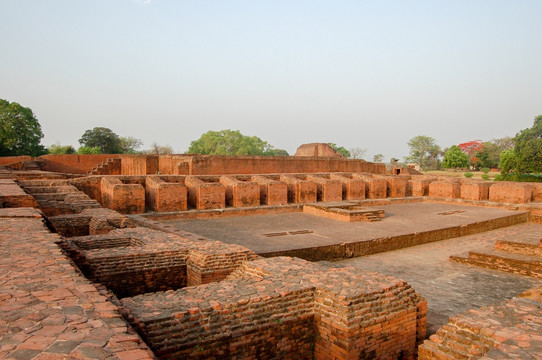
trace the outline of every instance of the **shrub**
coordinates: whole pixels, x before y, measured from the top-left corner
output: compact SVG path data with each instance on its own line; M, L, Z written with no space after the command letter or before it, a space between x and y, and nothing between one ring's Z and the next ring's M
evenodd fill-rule
M507 173L509 174L504 174L496 175L495 177L495 181L505 181L526 182L542 182L542 174L527 174L511 173Z
M481 178L484 180L489 180L490 178L490 176L486 173L485 173L481 175Z
M480 170L485 174L489 173L490 172L490 168L485 167Z
M465 172L464 175L466 178L471 178L473 175L473 173L469 172Z

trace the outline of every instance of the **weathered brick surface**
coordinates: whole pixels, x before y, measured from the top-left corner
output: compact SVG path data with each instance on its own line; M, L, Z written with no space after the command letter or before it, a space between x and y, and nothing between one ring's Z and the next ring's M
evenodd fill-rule
M360 200L365 199L365 183L360 179L353 179L351 174L330 174L330 179L340 181L342 184L342 196L343 200Z
M147 207L152 210L160 212L179 211L185 211L188 207L188 191L184 184L184 179L180 178L179 177L178 182L166 182L158 176L146 176L145 192L145 196Z
M13 180L7 179L0 179L0 208L27 207L38 207L38 205L34 198L23 191Z
M307 175L307 180L312 181L317 184L317 201L327 202L334 201L342 201L342 196L343 189L342 183L338 180L327 178L323 176L317 175Z
M387 183L387 188L386 197L396 198L401 197L405 197L406 195L407 183L410 177L401 175L399 176L388 176L384 177Z
M533 194L533 188L528 184L523 183L503 182L497 182L492 184L489 190L489 200L495 202L513 203L516 204L531 202Z
M119 178L106 176L102 178L101 184L102 206L112 209L121 213L131 214L136 213L143 213L145 210L145 191L144 187L138 184L124 184Z
M542 359L542 296L538 297L525 298L519 297L494 305L471 310L450 318L449 323L440 329L419 347L419 360L477 359Z
M239 245L230 245L215 241L193 241L180 236L143 228L131 228L115 230L103 235L76 237L63 240L62 245L89 279L102 283L121 297L156 291L173 289L221 280L243 261L257 258L253 252Z
M417 176L413 176L407 183L407 196L416 196L414 197L428 196L429 192L429 184L435 179L429 178L424 178Z
M365 221L370 222L379 221L385 217L385 213L383 209L367 208L353 202L342 202L340 203L324 205L303 205L303 212L309 214L346 222L350 222Z
M121 300L128 318L141 333L159 357L166 359L189 358L258 358L343 359L370 357L415 359L417 342L425 337L426 303L409 285L399 279L370 272L357 271L352 268L332 268L294 258L274 258L246 262L222 282L168 292L142 295Z
M361 179L365 184L365 197L369 199L381 199L387 197L387 183L386 179L373 177L373 174L366 174L356 173L353 174L354 178Z
M17 209L0 209L0 358L13 359L61 359L76 358L125 359L129 358L148 359L154 358L153 354L138 336L123 320L116 305L108 301L104 292L100 291L76 271L72 264L55 243L60 237L48 231L38 210L26 208Z
M460 198L460 182L456 180L435 180L429 184L429 191L428 195L432 197L443 198Z
M260 205L260 187L258 183L247 180L243 181L233 176L220 176L220 183L225 187L226 205L234 207L251 207Z
M303 179L301 176L291 175L281 175L279 179L287 184L288 192L288 202L293 203L309 203L317 201L317 185L315 182Z
M491 183L485 182L478 182L470 181L468 182L462 182L460 189L460 198L468 200L488 200L489 196L489 190Z
M260 203L263 205L282 205L288 203L288 189L287 184L270 178L262 175L256 175L251 177L251 180L259 184L260 190Z
M200 210L207 209L217 209L224 208L226 204L225 201L225 187L214 179L210 179L207 181L198 177L192 176L188 176L184 182L188 189L188 200L190 207Z

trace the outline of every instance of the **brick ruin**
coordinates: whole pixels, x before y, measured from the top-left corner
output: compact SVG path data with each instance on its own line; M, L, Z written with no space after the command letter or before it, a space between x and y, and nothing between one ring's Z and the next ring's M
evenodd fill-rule
M436 334L426 339L427 303L407 282L392 276L317 261L334 252L330 259L365 255L529 221L542 223L542 185L522 183L499 183L418 175L387 175L378 164L334 158L271 159L181 156L124 156L114 159L73 156L44 157L37 168L22 170L29 159L18 159L22 165L0 168L0 249L3 254L4 281L0 291L0 309L7 315L0 318L0 357L13 358L61 355L87 358L160 359L196 358L411 359L500 358L501 353L523 356L540 356L536 346L531 349L522 346L524 341L539 345L542 304L540 297L522 297L456 316ZM243 246L215 240L156 222L153 218L201 218L302 212L342 222L385 221L387 204L437 202L519 210L516 215L488 222L357 244L339 244L336 250L322 247L304 250L309 256L276 254L264 257ZM455 255L451 260L541 278L541 237L521 242L503 238L484 254ZM21 270L20 278L6 266L27 269L24 262L43 268L43 282L39 271ZM58 309L58 314L35 316L47 308ZM11 251L13 247L29 253L26 258ZM29 289L22 279L35 279ZM27 312L16 304L30 304ZM61 272L63 281L53 280ZM24 330L33 326L36 332Z

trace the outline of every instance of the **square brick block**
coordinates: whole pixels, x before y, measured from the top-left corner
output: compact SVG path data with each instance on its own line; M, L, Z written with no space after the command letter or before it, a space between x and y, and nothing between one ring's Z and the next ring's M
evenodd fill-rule
M316 175L307 175L307 180L316 182L317 188L317 201L321 201L325 202L332 201L342 201L342 183L339 181L330 179Z
M335 174L331 174L330 177L331 179L340 181L342 185L342 196L343 200L358 200L365 199L365 183L360 179L354 179L345 175Z
M457 181L434 181L429 184L429 196L433 197L444 198L460 198L460 183Z
M263 205L280 205L288 203L288 188L286 183L268 178L264 176L258 175L256 176L252 176L251 180L259 184L260 190L260 203Z
M163 180L158 176L150 176L146 178L146 201L147 205L150 209L158 212L179 211L186 211L188 207L187 193L187 189L182 182L167 182Z
M281 175L280 180L286 182L288 189L288 202L295 203L309 203L317 201L317 186L315 182L302 179L299 178L294 175Z
M103 206L121 213L143 213L145 210L145 189L140 184L124 184L119 178L104 176L102 179L101 184L102 204Z
M185 184L188 189L188 202L191 207L199 210L206 209L214 209L225 208L225 187L221 184L212 180L206 181L194 176L188 176L185 180Z
M512 203L516 204L525 203L531 202L533 195L533 187L530 185L522 183L504 182L497 182L492 184L489 190L489 200L493 202L497 202Z
M363 180L365 184L365 197L370 199L387 198L387 183L386 179L373 177L369 174L359 174L357 173L352 175L354 176L352 177Z
M466 182L461 184L460 191L460 195L462 199L471 200L488 200L489 196L489 191L490 183L482 182Z
M240 180L232 176L220 176L220 183L225 187L226 201L226 205L234 207L243 207L260 206L260 187L256 182Z

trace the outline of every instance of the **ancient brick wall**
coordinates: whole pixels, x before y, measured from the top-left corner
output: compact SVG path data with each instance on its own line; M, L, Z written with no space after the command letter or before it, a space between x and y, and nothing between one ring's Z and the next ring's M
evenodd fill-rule
M86 174L98 165L112 157L110 154L94 154L90 155L68 154L63 155L42 155L38 159L44 159L42 170L46 171L79 174Z
M489 190L489 200L494 202L515 203L515 204L522 203L527 203L532 201L533 193L533 188L530 184L526 183L502 182L497 182L492 184Z
M143 293L174 289L222 280L244 261L255 259L256 255L248 249L238 245L230 245L215 241L202 241L194 242L182 237L145 228L116 229L102 235L72 237L62 241L62 246L87 277L105 285L119 297L132 296Z
M123 213L143 213L145 210L145 188L138 184L124 184L119 178L111 177L103 177L101 184L102 203L104 207Z
M187 210L188 206L187 189L184 184L184 178L177 178L175 182L167 182L158 176L146 176L145 191L145 202L150 210L161 212L176 211L183 211Z
M158 356L164 359L191 358L199 359L214 358L284 358L319 359L388 358L415 359L416 345L425 337L426 315L426 302L403 281L395 278L348 268L332 268L294 258L274 258L245 262L223 281L195 287L181 289L171 293L147 294L121 300L126 316L138 330Z
M9 156L7 157L0 157L0 166L7 165L19 162L28 161L32 159L32 157L28 156Z

